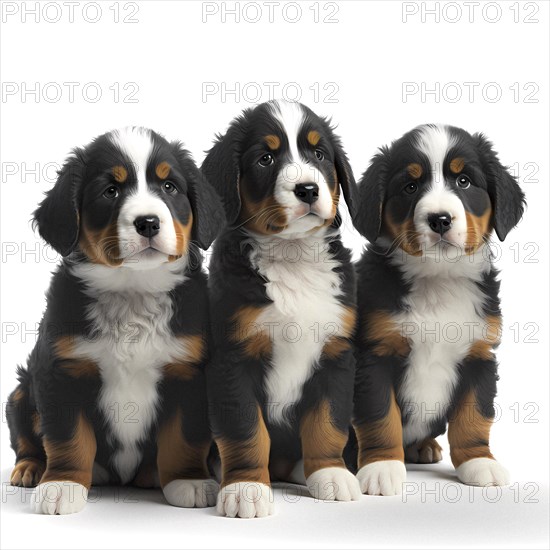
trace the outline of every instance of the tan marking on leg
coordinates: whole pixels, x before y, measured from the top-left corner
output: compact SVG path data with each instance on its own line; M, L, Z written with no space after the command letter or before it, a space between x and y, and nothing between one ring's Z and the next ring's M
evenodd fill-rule
M410 352L410 345L408 339L402 335L401 328L390 313L386 311L380 310L372 312L367 318L366 325L363 336L364 341L368 343L376 343L373 348L374 353L379 356L392 356L397 355L405 358Z
M325 400L305 414L300 425L300 432L304 464L304 473L306 478L316 471L328 467L345 467L342 454L348 438L348 434L341 431L335 426L332 419L330 403Z
M460 157L453 158L450 162L449 166L451 171L455 174L460 174L462 171L465 165L465 163L464 159Z
M271 353L271 341L267 327L262 326L257 320L265 307L250 306L246 306L241 308L233 315L232 320L234 323L234 331L231 336L235 342L239 342L243 347L245 353L249 356L256 358L260 358Z
M17 457L32 457L37 455L41 451L26 437L22 435L17 437Z
M416 163L412 163L407 166L407 171L410 177L414 179L418 179L422 176L423 172L422 166L420 164Z
M157 482L158 470L156 464L141 464L136 475L132 482L134 486L147 489L154 488L158 485Z
M434 438L428 438L419 444L415 444L410 446L405 449L405 458L408 462L426 464L436 463L442 460L442 448Z
M14 486L27 487L35 487L40 481L43 475L45 469L45 465L43 461L36 458L24 458L16 463L10 477L10 484Z
M171 170L171 167L169 163L165 161L163 161L156 165L155 172L158 178L162 179L166 179L169 175Z
M488 208L481 217L475 216L469 212L465 212L467 224L466 238L464 245L464 249L467 255L472 254L479 249L484 242L484 239L490 234L491 230L490 224L492 213L492 209Z
M163 369L165 375L177 378L186 381L191 380L197 373L197 365L201 363L205 354L205 342L201 335L178 337L178 339L184 347L186 351L183 357L179 360L165 365Z
M323 350L323 354L328 357L333 359L338 357L345 351L351 348L351 338L355 329L356 317L356 309L351 307L346 307L341 314L337 329L335 331L326 341Z
M91 487L93 464L96 452L96 439L93 427L87 418L81 413L77 419L72 437L67 441L50 441L46 436L43 440L47 458L47 467L41 482L54 481L71 481L79 483L87 488Z
M313 146L316 146L319 142L321 137L319 133L320 132L314 131L316 130L312 130L308 132L307 137L308 142Z
M358 455L358 464L359 468L374 462L384 460L395 460L404 461L404 453L403 444L401 412L397 403L393 390L391 389L389 409L385 417L378 420L364 422L360 424L353 424L357 437L359 450Z
M279 149L281 143L279 137L275 135L266 135L264 139L266 143L271 150L275 150Z
M225 438L220 438L216 440L220 454L222 466L222 480L220 489L230 484L244 481L261 483L270 486L269 466L270 438L259 406L257 409L258 421L250 438L243 441L230 440Z
M42 434L41 429L41 421L40 416L38 412L34 411L31 416L32 428L34 435L39 436L39 438Z
M449 420L448 437L450 445L452 463L456 468L466 461L475 458L487 458L494 459L489 448L489 433L494 419L483 416L479 411L477 400L473 391L470 391L463 399L452 416Z
M211 441L207 440L198 444L191 444L186 440L182 430L182 413L179 409L171 419L162 426L159 432L157 443L158 447L157 464L161 487L165 487L170 482L177 479L205 479L210 478L206 460L209 452Z

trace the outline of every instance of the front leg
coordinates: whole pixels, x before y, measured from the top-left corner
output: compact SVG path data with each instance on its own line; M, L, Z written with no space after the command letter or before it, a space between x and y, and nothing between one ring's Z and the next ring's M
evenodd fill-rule
M465 393L455 409L449 420L448 437L451 454L451 459L460 481L466 484L478 486L497 485L507 485L510 481L508 471L498 462L494 458L489 447L489 436L494 417L493 399L496 392L496 362L491 359L477 359L471 358L465 362L464 370L475 373L475 380L474 387Z
M273 499L269 474L269 462L270 440L260 407L256 405L252 405L246 415L246 420L242 420L238 428L226 429L219 430L216 440L220 454L222 469L221 489L218 498L218 512L222 515L247 518L268 516L274 512Z
M92 483L92 472L97 448L95 431L93 423L97 396L101 384L99 370L95 362L79 356L74 353L72 338L66 336L58 339L53 347L54 361L48 368L47 376L43 376L37 386L37 410L44 449L46 456L46 470L35 490L32 505L36 512L47 514L68 514L81 511L86 504L88 492Z
M354 475L347 469L343 457L343 452L348 439L352 409L355 363L349 338L353 324L351 320L347 325L343 326L337 337L332 337L325 343L320 364L316 372L304 389L305 414L301 417L300 430L305 479L310 492L316 499L345 501L358 500L361 496L359 485Z
M204 373L197 368L177 369L172 365L164 371L170 372L161 387L165 402L165 409L163 414L166 418L159 431L157 442L157 464L160 483L166 499L171 505L185 508L214 506L219 485L210 477L207 465L207 460L212 440L208 423L208 412L205 380ZM183 371L190 377L184 379L180 378Z
M356 380L356 388L354 418L353 424L358 442L358 471L357 476L363 493L371 495L381 495L388 496L400 494L406 478L406 469L404 463L404 455L401 412L395 396L390 373L390 358L375 358L376 365L365 362L359 365Z
M361 493L356 478L346 467L342 455L349 435L337 427L334 421L330 401L324 400L305 414L300 427L305 478L308 488L312 496L319 500L337 500L342 501L359 500Z
M222 475L220 491L218 497L217 510L223 516L248 518L263 517L274 513L274 504L270 481L269 468L270 439L261 408L256 397L257 387L260 381L252 378L251 372L260 373L262 369L261 360L232 351L220 355L218 361L207 370L210 416L215 440L220 454Z
M35 490L33 501L33 507L36 512L47 514L68 514L81 511L86 504L88 492L92 482L92 472L96 449L96 439L93 426L83 409L79 407L71 407L64 404L57 406L52 403L42 413L43 443L47 458L45 472ZM53 413L54 408L58 414Z

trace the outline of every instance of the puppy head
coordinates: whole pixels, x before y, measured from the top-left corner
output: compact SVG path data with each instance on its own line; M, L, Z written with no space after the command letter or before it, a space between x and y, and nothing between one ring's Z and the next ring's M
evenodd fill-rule
M524 195L516 181L499 161L491 143L481 134L471 135L460 128L438 125L425 125L416 128L380 151L373 159L371 165L364 174L359 185L359 206L354 222L358 230L373 243L378 239L399 247L411 255L422 255L425 250L440 246L455 246L466 254L472 254L487 240L494 228L501 242L520 219L524 209Z
M129 128L107 133L97 138L83 149L76 149L60 171L58 180L34 214L35 222L42 237L64 257L78 250L91 262L114 267L124 266L136 269L148 269L186 255L193 240L205 250L210 245L224 219L221 204L216 194L195 165L188 152L178 142L170 143L153 131L142 128Z
M226 134L220 137L208 154L202 166L203 172L222 197L229 225L243 227L258 234L288 237L304 235L337 222L337 210L341 187L348 207L351 211L354 205L355 185L351 169L338 137L335 136L329 122L301 104L282 101L271 101L245 111L232 122Z

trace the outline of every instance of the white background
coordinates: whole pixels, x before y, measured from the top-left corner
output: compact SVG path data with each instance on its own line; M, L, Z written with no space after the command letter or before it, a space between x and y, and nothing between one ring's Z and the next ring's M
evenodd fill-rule
M55 178L51 163L62 163L70 149L109 129L129 125L147 125L173 139L182 139L200 162L213 139L241 109L271 98L268 82L277 83L275 97L301 95L301 100L320 114L334 117L358 178L378 146L386 144L419 123L443 122L486 133L494 142L503 162L516 168L529 205L523 221L500 247L504 320L503 343L499 352L501 377L497 402L500 417L493 428L492 451L510 469L515 486L486 492L456 484L444 437L445 463L432 467L411 467L406 497L364 497L360 503L321 503L276 491L277 516L263 520L232 520L216 517L214 510L180 510L164 504L160 491L104 490L80 515L56 517L30 515L29 492L7 486L13 460L4 413L1 426L2 502L1 545L7 548L117 547L121 548L232 547L384 547L548 547L548 35L548 4L544 2L494 2L464 3L435 2L300 2L301 15L295 23L296 8L281 1L271 15L265 2L205 3L185 1L107 2L77 4L72 15L62 2L41 3L38 15L23 12L39 2L3 2L1 37L2 116L1 137L2 172L1 191L2 284L1 402L15 385L15 364L24 362L34 343L33 331L45 305L44 295L56 257L31 231L30 215ZM346 227L344 238L357 258L365 241ZM204 95L204 85L237 90L241 95ZM222 3L229 9L240 6L240 23L228 12L223 20ZM419 91L403 97L403 85ZM422 88L440 91L421 97ZM219 12L206 18L204 8ZM36 87L39 96L23 92ZM102 99L92 102L99 88Z

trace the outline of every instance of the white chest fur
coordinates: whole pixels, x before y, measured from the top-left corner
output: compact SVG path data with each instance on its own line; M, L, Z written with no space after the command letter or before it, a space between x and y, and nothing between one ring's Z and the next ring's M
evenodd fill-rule
M484 296L476 283L490 266L480 253L479 257L465 257L454 269L448 265L441 268L430 261L423 268L416 258L410 260L409 265L402 267L411 284L411 290L404 301L408 309L395 318L403 334L410 342L411 350L398 397L403 412L410 415L404 426L403 435L405 445L422 440L429 435L430 424L448 411L458 376L458 365L467 355L473 343L483 338L486 328L486 319L482 316Z
M273 423L281 424L287 422L293 405L300 400L304 383L310 378L318 364L325 343L330 336L336 334L341 325L344 309L337 298L342 294L340 276L332 270L339 264L331 255L322 237L310 237L291 241L279 239L261 241L250 257L252 263L266 280L265 287L267 295L273 302L261 314L257 322L264 330L268 330L272 341L272 361L265 380L265 389L268 399L268 418Z
M96 331L92 338L79 340L75 345L77 355L91 359L98 365L103 385L98 400L108 424L107 437L119 448L112 458L112 464L125 483L131 480L141 459L139 444L147 435L156 417L159 398L157 388L163 365L177 358L185 357L186 351L182 343L175 337L170 328L170 320L173 313L172 301L167 291L153 292L140 287L139 283L126 287L126 291L109 292L102 288L100 292L87 273L89 293L94 299L87 312L87 317ZM182 281L184 277L180 275L174 281Z

